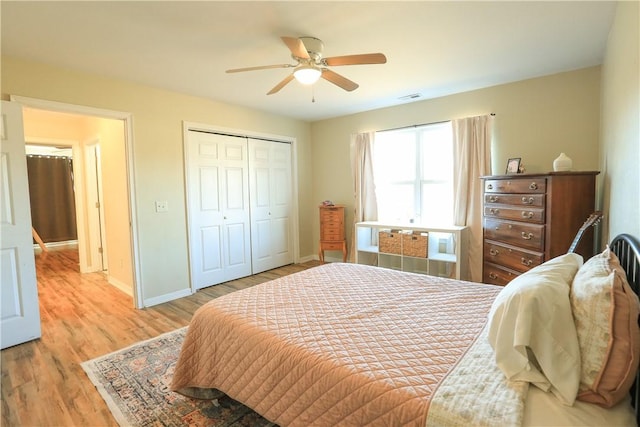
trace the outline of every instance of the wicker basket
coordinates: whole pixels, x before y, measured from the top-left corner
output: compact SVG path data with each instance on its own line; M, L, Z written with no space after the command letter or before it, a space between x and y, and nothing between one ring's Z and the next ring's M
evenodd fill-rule
M379 233L379 253L395 254L400 255L402 251L402 239L399 230L380 230Z
M414 231L402 235L402 254L406 256L425 258L427 257L428 249L428 234L425 232Z

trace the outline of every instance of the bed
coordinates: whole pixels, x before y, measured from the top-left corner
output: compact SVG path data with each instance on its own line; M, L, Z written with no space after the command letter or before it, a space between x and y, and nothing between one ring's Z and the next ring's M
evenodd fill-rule
M640 250L635 238L622 234L602 253L585 262L576 253L560 256L516 278L506 288L359 265L338 263L327 264L284 277L212 300L194 314L175 369L171 390L203 399L220 390L280 426L446 425L635 425L637 419L632 407L638 394L632 385L637 372L640 343L638 291Z

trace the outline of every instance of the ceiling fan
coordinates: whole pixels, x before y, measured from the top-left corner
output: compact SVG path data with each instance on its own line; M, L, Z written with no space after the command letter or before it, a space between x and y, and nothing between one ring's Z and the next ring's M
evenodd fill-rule
M302 37L298 38L282 36L282 40L289 49L296 64L281 64L231 69L225 72L230 73L279 68L294 68L293 72L267 93L269 95L276 93L295 78L300 82L307 85L315 83L320 77L334 84L347 91L352 91L358 88L358 84L327 68L331 66L374 64L386 64L386 56L381 53L375 53L339 56L323 58L323 50L324 46L322 41L313 37Z

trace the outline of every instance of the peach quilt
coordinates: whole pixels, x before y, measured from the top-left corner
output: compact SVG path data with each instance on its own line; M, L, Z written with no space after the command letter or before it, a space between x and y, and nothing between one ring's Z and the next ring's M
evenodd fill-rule
M189 327L175 371L171 389L192 396L199 389L216 389L245 404L268 419L282 426L303 426L426 425L428 414L433 424L446 423L447 414L457 407L463 411L473 406L469 399L478 401L500 393L486 387L488 377L499 387L505 388L486 340L485 324L491 304L501 288L359 265L334 263L306 270L212 300L197 311ZM501 419L524 399L523 391L516 393L507 390L509 396L490 410ZM469 371L484 369L485 373L469 379ZM472 381L479 390L467 392ZM439 410L439 414L429 414L430 406ZM518 424L520 414L515 412L513 424ZM454 419L464 419L465 415L453 414ZM463 394L462 401L452 395Z

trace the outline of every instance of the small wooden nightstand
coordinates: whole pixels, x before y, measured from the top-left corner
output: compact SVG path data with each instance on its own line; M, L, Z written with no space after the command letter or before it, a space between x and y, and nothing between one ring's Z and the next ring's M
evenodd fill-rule
M319 260L324 263L324 251L327 250L343 251L343 262L346 262L347 256L347 252L345 235L344 212L344 206L340 205L327 206L319 205L320 227Z

